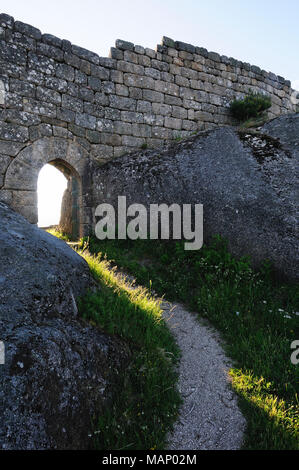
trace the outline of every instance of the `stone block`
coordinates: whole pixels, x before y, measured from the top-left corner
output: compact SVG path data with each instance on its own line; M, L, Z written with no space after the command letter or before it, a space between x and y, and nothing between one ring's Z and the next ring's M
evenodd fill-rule
M31 97L35 97L35 92L36 88L35 84L29 83L27 83L22 80L14 79L10 79L9 86L9 90L12 92L19 94L20 96Z
M114 131L116 134L125 135L131 135L132 133L132 124L127 122L119 121L114 121Z
M117 108L121 110L135 111L136 109L136 100L135 100L131 98L118 96L114 95L110 95L109 100L110 98L110 106L114 108Z
M188 115L188 113L186 109L182 107L177 106L173 106L172 109L172 117L182 119L186 119Z
M117 62L117 70L128 73L132 73L142 75L144 74L144 67L140 65L135 64L121 60Z
M155 82L153 78L146 76L141 76L133 74L125 73L124 76L124 84L130 87L134 87L150 89L154 89L155 85Z
M30 142L34 141L43 137L51 137L53 133L53 130L51 125L46 123L42 123L36 126L32 126L29 128L29 132Z
M42 42L49 45L53 46L57 48L62 48L62 40L55 36L50 34L43 34L42 37Z
M52 89L45 88L41 86L38 86L36 90L36 98L41 100L47 102L59 105L61 104L61 97L60 93L57 92Z
M63 127L58 126L54 126L52 127L53 131L53 135L56 137L67 138L70 136L68 129L67 129Z
M175 75L175 84L177 84L179 86L186 87L190 87L190 80L187 78L180 75Z
M125 137L129 137L127 136L123 136L121 137L120 135L107 133L103 132L102 134L101 132L101 143L107 145L117 146L121 146L122 144L122 139Z
M158 70L154 68L150 67L146 67L144 71L145 75L157 80L160 80L161 78L161 72Z
M76 125L89 129L94 130L96 126L96 121L97 121L96 117L85 113L78 113L80 112L76 113L75 122Z
M6 28L12 29L14 25L14 18L7 14L4 13L0 14L0 26Z
M143 138L131 136L125 135L122 136L122 141L121 141L123 146L140 148L145 141Z
M27 61L27 54L26 50L20 47L16 48L15 46L11 45L6 42L2 40L0 40L0 59L6 62L10 62L14 64L19 65L25 66Z
M140 137L151 137L151 126L147 124L132 123L132 130L133 136Z
M156 53L153 49L147 48L145 48L145 54L152 59L156 57Z
M122 121L132 123L143 123L143 114L139 112L127 111L121 111L121 115L120 117Z
M144 113L151 113L152 111L152 103L148 101L140 100L138 100L137 103L137 112Z
M193 45L179 41L176 41L175 44L175 48L179 50L188 52L192 54L194 54L196 51L195 47Z
M80 112L82 113L83 111L83 101L70 95L64 94L62 96L62 107L73 111Z
M91 64L90 69L90 75L91 75L102 80L109 80L110 78L110 70L103 67L99 65L97 66L93 64Z
M107 94L114 94L115 92L115 84L113 82L109 81L103 81L102 84L102 91Z
M104 115L105 119L112 120L121 120L121 111L115 108L104 107Z
M145 53L145 48L139 45L135 45L134 48L134 52L137 54L144 55Z
M96 128L98 131L106 133L113 133L114 131L114 121L110 119L98 119L97 121Z
M65 80L50 76L46 76L44 79L44 81L45 87L46 87L61 93L62 92L66 92L68 83L67 82L66 80Z
M158 103L153 103L152 106L153 113L156 114L164 116L171 116L172 112L172 106L166 104Z
M69 123L71 123L75 121L75 112L72 111L68 109L64 109L60 107L58 107L57 112L57 118L63 121L65 121Z
M58 64L56 68L56 77L66 80L71 82L74 81L75 74L74 69L72 66L65 64Z
M129 50L125 50L124 53L124 60L128 62L131 62L135 64L138 64L138 55L135 53Z
M174 75L168 72L163 72L162 70L161 75L161 80L168 81L166 82L174 83Z
M25 112L33 113L43 115L41 116L56 117L56 107L54 104L41 101L30 98L23 98L23 108Z
M36 125L40 123L41 121L39 116L35 114L28 113L23 111L12 109L4 109L4 110L0 112L0 119L7 122L27 126Z
M112 59L119 60L123 60L124 56L124 54L122 50L112 47L111 46L109 55Z
M171 129L163 127L155 126L156 127L152 127L152 137L164 140L168 140L172 138L172 133Z
M87 75L83 72L80 70L75 70L75 75L74 82L79 85L87 85Z
M123 84L123 72L122 72L118 70L111 70L111 76L110 74L111 81L112 81L119 84Z
M161 71L168 72L169 72L170 66L170 64L160 61L161 60L152 59L151 64L153 69L154 68L155 68Z
M116 94L122 96L129 96L129 90L128 86L121 84L116 84L115 91Z
M108 106L109 104L109 96L104 93L100 92L96 92L95 95L95 102L99 105L104 106ZM117 107L116 105L115 107Z
M134 44L130 42L119 39L117 39L115 44L116 48L122 50L127 51L134 51Z
M163 126L164 124L164 117L163 115L151 114L143 114L143 119L145 124L147 124L151 126Z
M150 57L149 57L146 55L141 55L139 56L138 57L138 64L145 67L151 67L151 61Z
M111 69L115 69L116 67L117 61L115 59L104 57L99 57L99 65L105 68Z
M51 58L61 63L64 59L64 53L61 49L51 45L42 43L38 43L37 46L37 53L38 53Z
M113 148L112 146L99 144L100 145L92 145L93 155L96 159L99 158L103 159L105 160L110 158L113 157Z
M14 25L14 29L19 32L33 38L40 41L42 36L40 30L32 26L25 23L19 21L15 21Z
M152 102L163 103L164 99L164 94L160 92L151 90L144 89L143 92L143 96L144 100Z
M183 104L183 100L177 96L165 95L164 100L165 104L173 105L177 106L181 106Z
M158 92L176 96L179 96L180 89L179 86L173 83L166 82L158 80L158 81L155 82L155 90Z
M97 65L99 64L99 58L98 54L92 52L79 46L73 45L72 46L72 53L82 59Z
M179 119L170 117L166 116L168 117L165 117L164 124L166 128L174 129L177 130L181 130L182 128L182 119Z
M86 138L90 143L95 144L99 144L101 141L101 133L97 131L93 130L87 129L86 134Z
M143 96L143 90L140 88L133 87L129 87L129 97L134 99L141 100L142 100Z

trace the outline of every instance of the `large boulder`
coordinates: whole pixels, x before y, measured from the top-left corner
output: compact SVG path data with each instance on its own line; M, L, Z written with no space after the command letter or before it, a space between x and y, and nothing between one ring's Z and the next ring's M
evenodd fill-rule
M92 422L111 401L117 382L119 369L125 366L128 356L128 349L120 340L106 335L79 318L75 299L93 285L86 262L63 242L32 225L5 205L0 203L0 339L5 345L5 364L0 366L0 449L85 449L91 445Z
M97 189L94 207L103 202L111 203L117 208L117 196L122 195L127 196L127 204L140 203L148 207L150 203L204 204L204 240L208 241L213 234L220 234L228 239L229 249L237 256L250 255L256 267L266 259L271 261L277 273L290 279L295 279L298 275L297 270L298 262L296 228L296 204L298 200L298 172L299 114L277 118L256 131L239 131L235 128L218 128L212 131L201 133L189 139L176 144L168 145L162 150L148 150L119 158L107 163L94 172L94 185Z

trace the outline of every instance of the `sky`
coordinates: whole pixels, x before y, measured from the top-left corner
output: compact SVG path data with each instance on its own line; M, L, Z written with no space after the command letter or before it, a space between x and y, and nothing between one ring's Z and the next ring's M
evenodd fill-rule
M67 185L67 180L61 172L51 165L47 164L41 170L39 174L37 191L38 195L38 227L47 227L51 225L58 225L60 218L60 213L62 197ZM56 191L52 191L54 187Z
M0 0L0 12L6 13L19 20L39 28L42 33L49 33L104 56L108 56L110 48L114 46L116 39L121 39L154 49L164 36L208 49L230 57L247 62L291 80L293 88L299 90L299 30L298 26L299 12L299 0L194 0L55 0ZM46 165L40 174L39 183L39 226L59 223L61 199L66 184L61 173L53 167Z

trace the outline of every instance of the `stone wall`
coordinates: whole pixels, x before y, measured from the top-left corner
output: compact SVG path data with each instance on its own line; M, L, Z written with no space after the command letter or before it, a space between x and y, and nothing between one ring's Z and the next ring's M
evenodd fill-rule
M236 97L240 97L252 90L262 92L270 96L273 104L268 117L295 111L295 107L290 100L292 92L289 81L250 65L198 47L164 38L156 51L117 39L115 48L111 48L110 58L100 57L94 53L49 34L43 34L36 28L18 21L5 14L0 14L0 191L0 197L35 222L36 214L30 214L36 205L33 195L29 196L25 191L33 191L37 172L43 164L55 159L65 159L71 165L78 160L74 153L74 146L78 148L78 155L87 154L92 163L102 164L111 159L141 148L160 146L166 140L184 137L195 132L232 123L228 108L230 101ZM53 144L47 143L46 148L64 147L63 152L50 159L40 152L36 166L31 160L35 159L40 139L45 146L45 139L53 140ZM34 167L34 177L28 187L22 183L22 172L26 170L28 177L28 163ZM89 168L89 160L87 167L81 164L73 167L81 179ZM36 145L31 152L27 148L27 155L22 164L15 163L26 147ZM92 189L84 186L82 208L89 206L84 199ZM31 201L27 202L15 192L21 189ZM32 210L24 209L26 203Z

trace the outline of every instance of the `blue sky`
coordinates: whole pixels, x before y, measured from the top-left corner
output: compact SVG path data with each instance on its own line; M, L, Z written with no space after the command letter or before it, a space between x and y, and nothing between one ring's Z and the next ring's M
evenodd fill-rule
M299 0L293 0L208 0L114 0L30 0L1 0L0 10L11 15L16 19L36 26L44 33L50 33L98 53L103 56L107 56L110 48L118 37L148 47L155 48L160 41L163 35L206 48L253 64L291 80L299 90L299 63L298 59L299 41Z

